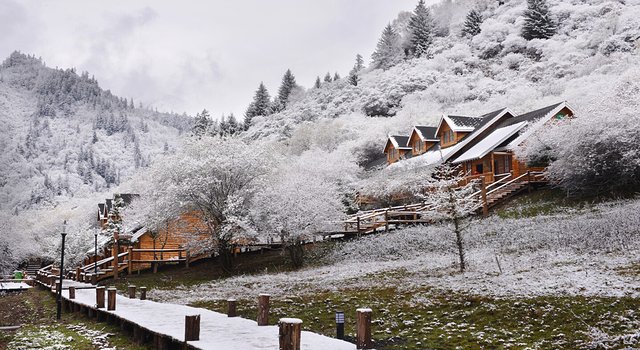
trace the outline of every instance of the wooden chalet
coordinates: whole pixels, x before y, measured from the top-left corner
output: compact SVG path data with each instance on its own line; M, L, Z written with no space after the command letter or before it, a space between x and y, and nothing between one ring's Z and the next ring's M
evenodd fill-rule
M384 153L386 154L388 164L391 164L405 158L407 154L409 154L412 148L408 146L409 136L389 136L386 144L384 149Z
M408 141L407 145L411 147L412 151L412 156L417 156L425 153L439 142L439 140L436 134L437 130L437 127L421 126L415 126L413 129Z
M561 102L519 115L505 108L474 117L466 116L443 115L440 119L437 127L415 126L405 145L402 144L403 138L398 136L390 136L385 147L388 165L407 158L422 158L428 164L446 161L461 165L464 171L466 182L484 177L486 183L492 183L508 175L515 178L529 171L541 171L545 164L526 164L514 157L514 149L525 142L532 133L555 121L574 116L574 110L565 102ZM411 149L411 157L404 156Z
M94 248L86 252L89 258L85 259L84 266L77 270L75 276L77 280L86 280L97 269L98 273L93 281L89 279L88 282L97 282L102 279L117 276L116 270L120 272L125 270L129 273L154 267L155 272L159 264L182 263L188 264L192 262L211 255L205 251L204 241L208 237L205 225L195 213L188 212L180 215L176 218L168 221L158 230L150 230L143 226L128 228L123 228L123 232L114 232L112 237L100 236L98 243L98 255L94 257ZM114 213L115 197L120 196L124 208L139 196L135 194L115 194L113 199L106 199L104 203L99 203L97 220L101 228L105 229L109 220L122 220ZM93 265L98 264L95 270Z

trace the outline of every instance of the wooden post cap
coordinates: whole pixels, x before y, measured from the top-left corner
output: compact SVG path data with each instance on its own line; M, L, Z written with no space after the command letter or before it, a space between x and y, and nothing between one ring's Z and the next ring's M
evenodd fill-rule
M258 298L258 313L257 322L258 326L264 326L268 325L269 307L269 301L270 295L268 294L260 294Z
M200 328L200 315L185 315L185 341L190 341L199 340Z
M279 329L279 350L300 350L301 338L301 330L303 321L301 319L293 318L281 318L278 323Z
M356 310L357 315L356 322L357 335L356 336L356 343L357 349L372 349L371 328L371 321L372 309L368 308L360 308Z
M236 317L237 315L237 310L236 312L237 307L237 303L236 299L228 299L227 302L227 307L228 311L227 313L228 317Z
M129 285L128 288L128 295L130 299L135 299L136 291L136 286L132 285Z

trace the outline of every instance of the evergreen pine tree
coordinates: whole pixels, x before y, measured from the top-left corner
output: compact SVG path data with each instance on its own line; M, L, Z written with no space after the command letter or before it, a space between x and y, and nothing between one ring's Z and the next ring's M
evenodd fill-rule
M354 67L356 71L360 71L360 70L364 69L364 61L362 55L358 54L356 56L356 62Z
M227 127L228 133L229 135L233 135L239 132L241 132L240 131L242 127L238 122L233 113L232 113L228 116L227 121Z
M349 72L348 81L349 83L354 86L357 86L358 84L359 79L358 72L355 67Z
M480 26L483 20L482 17L478 11L474 9L471 9L466 16L462 31L462 36L468 37L470 38L475 36L481 32Z
M278 91L278 98L283 107L286 108L288 101L289 97L293 90L297 85L295 78L290 69L288 69L283 76L282 83Z
M270 96L263 82L261 82L258 88L255 93L254 98L252 102L247 109L245 113L244 120L244 126L247 130L251 126L251 122L254 116L266 116L272 114L272 108L270 100Z
M206 109L202 109L204 110L196 115L194 125L192 131L192 136L200 138L205 135L209 126L211 122L209 113Z
M98 138L95 130L93 130L92 143L94 144L98 142Z
M555 22L553 19L546 0L527 0L528 7L524 13L525 21L522 30L522 37L527 40L538 39L547 39L551 37L556 33L557 27Z
M372 55L373 64L375 68L388 69L399 63L403 60L400 40L400 36L396 33L391 24L388 24L383 31L381 38L380 38L375 51Z
M327 72L324 78L324 82L325 82L329 83L333 81L331 76L329 72Z
M410 19L408 26L408 39L406 43L407 47L405 49L407 56L415 57L419 57L426 53L432 43L433 27L434 27L433 20L430 13L423 0L420 0L414 11Z
M335 72L334 76L333 77L333 81L337 81L341 79L340 74L339 76L338 72Z
M314 84L314 88L319 89L321 86L321 81L319 76L317 76L317 77Z

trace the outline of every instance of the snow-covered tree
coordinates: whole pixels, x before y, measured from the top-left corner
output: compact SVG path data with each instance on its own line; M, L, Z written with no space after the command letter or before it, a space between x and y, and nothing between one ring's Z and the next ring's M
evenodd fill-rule
M250 128L252 119L256 116L266 116L272 114L272 106L269 93L263 82L261 82L259 86L254 95L253 100L247 109L245 113L244 120L244 125L246 129Z
M546 0L527 0L527 8L523 14L525 18L522 30L522 37L527 40L538 39L547 39L553 36L557 30L557 26L547 4Z
M250 147L242 141L233 137L225 138L203 138L186 142L183 149L151 165L149 179L141 184L141 195L156 203L147 209L153 212L136 214L142 219L148 218L140 223L146 225L155 213L166 212L170 215L162 215L160 219L151 221L154 226L161 225L164 220L177 213L192 212L200 219L206 228L206 234L210 237L211 247L220 257L223 268L227 271L232 271L232 247L238 238L249 237L252 232L247 219L249 202L258 186L260 180L269 170L269 157L264 148L254 145Z
M199 138L207 134L208 129L211 123L210 113L205 109L199 113L197 113L192 130L192 136Z
M455 235L457 252L458 252L460 272L464 272L467 266L465 258L464 240L463 235L465 218L467 217L478 208L478 198L470 196L474 193L473 182L463 186L458 186L463 177L463 173L459 168L447 162L437 165L433 170L431 176L432 180L427 188L419 190L416 195L423 197L427 203L433 207L432 212L432 218L436 220L441 220L451 227L451 229Z
M337 81L341 79L341 77L338 72L335 72L334 76L333 77L333 81Z
M461 32L463 36L471 38L475 36L481 32L481 25L483 20L481 15L476 9L472 9L467 13L463 27Z
M297 86L295 78L290 69L288 69L283 76L281 85L278 91L278 99L285 109L289 101L289 98L293 91Z
M381 38L379 40L375 51L372 55L372 61L374 68L379 68L385 70L390 68L403 61L403 52L401 44L401 39L399 35L389 23L383 31Z
M317 77L314 84L314 88L318 89L320 88L322 84L321 83L320 77L318 75Z
M319 151L309 151L294 159L283 159L277 170L270 175L268 180L255 197L252 203L252 209L254 221L261 232L268 235L281 240L295 267L301 267L304 261L304 255L303 242L312 240L314 235L331 229L333 223L340 222L344 216L343 192L338 176L333 175L326 171L319 170L318 164L328 157L326 152ZM331 168L328 163L325 168Z
M431 46L433 41L433 32L434 24L429 10L426 6L423 0L419 0L419 1L410 19L408 26L408 38L405 49L407 56L414 57L420 57L426 53Z
M327 72L324 78L324 82L325 82L329 83L333 81L330 73L328 72Z
M349 73L348 80L349 83L354 86L357 86L359 81L358 72L357 72L354 67Z
M356 71L360 71L365 68L364 64L364 60L362 56L363 55L357 54L356 57L356 61L354 65L354 67Z

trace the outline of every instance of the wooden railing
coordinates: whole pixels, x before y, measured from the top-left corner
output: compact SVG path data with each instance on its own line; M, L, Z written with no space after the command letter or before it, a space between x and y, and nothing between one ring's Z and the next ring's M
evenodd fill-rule
M434 207L425 202L406 205L362 211L352 215L348 219L344 221L344 227L345 233L354 233L358 234L365 233L374 232L382 227L389 231L389 224L403 224L426 223L430 222ZM514 178L511 172L500 174L486 173L466 177L463 182L467 184L471 182L480 180L481 189L467 196L479 202L477 209L483 209L483 213L486 214L488 210L488 199L509 188L516 191L522 188L520 184L516 189L512 185L518 183L525 183L529 185L534 182L540 182L544 181L544 173L541 171L530 171Z

